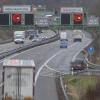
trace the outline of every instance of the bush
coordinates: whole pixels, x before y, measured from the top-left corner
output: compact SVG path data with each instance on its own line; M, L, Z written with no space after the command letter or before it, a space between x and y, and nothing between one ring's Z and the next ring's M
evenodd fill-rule
M94 88L90 86L88 87L86 93L82 95L81 99L79 100L100 100L100 84L99 80L96 84L95 88Z

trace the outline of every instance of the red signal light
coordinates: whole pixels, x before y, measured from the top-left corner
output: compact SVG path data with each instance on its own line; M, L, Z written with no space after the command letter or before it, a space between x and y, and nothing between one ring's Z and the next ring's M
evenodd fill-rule
M21 23L21 14L15 13L17 14L12 14L12 24L15 25L20 25Z
M74 20L73 18L74 21L74 24L82 24L83 22L83 14L81 14L77 13L79 14L74 14L73 16Z

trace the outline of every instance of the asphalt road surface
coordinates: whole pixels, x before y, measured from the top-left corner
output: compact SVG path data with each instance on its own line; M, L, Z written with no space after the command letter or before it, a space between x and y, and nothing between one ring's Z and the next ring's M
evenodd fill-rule
M0 54L7 51L12 50L17 48L22 47L31 43L32 43L32 40L30 40L27 38L26 37L25 42L24 44L16 44L13 42L2 44L0 44ZM45 30L41 31L44 32L40 34L41 37L45 37L49 38L55 35L55 34L56 33L51 30Z
M70 71L70 61L76 57L83 48L91 43L91 39L84 37L82 42L73 43L70 41L68 48L64 49L59 48L59 41L54 42L49 44L47 44L37 47L31 49L23 52L22 53L18 53L7 58L11 58L26 59L34 59L36 66L36 77L35 82L36 80L35 91L35 100L58 100L58 97L55 84L55 77L49 77L48 74L54 74L55 76L56 71L60 71L66 73ZM0 64L1 68L2 66L2 61ZM43 75L45 73L48 75Z

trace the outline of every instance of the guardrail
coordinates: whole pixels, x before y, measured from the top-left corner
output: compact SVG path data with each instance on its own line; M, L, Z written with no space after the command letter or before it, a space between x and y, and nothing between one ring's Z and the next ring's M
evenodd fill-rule
M58 34L56 34L56 35L50 38L46 39L42 41L35 42L24 46L22 47L17 48L13 50L9 50L0 54L0 60L15 53L24 51L25 50L29 49L33 47L39 46L45 44L56 41L57 39L58 41L59 36L58 38Z
M79 71L74 73L74 75L100 75L100 70L96 69L97 70L91 69L87 69L85 70Z

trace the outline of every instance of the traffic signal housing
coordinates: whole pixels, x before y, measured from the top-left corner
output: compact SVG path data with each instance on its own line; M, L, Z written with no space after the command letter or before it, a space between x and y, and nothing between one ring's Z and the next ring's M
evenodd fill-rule
M70 14L61 14L61 25L70 25Z
M18 13L13 13L12 16L12 25L21 25L22 17L22 15Z
M77 13L75 14L73 14L73 23L76 25L80 24L78 25L83 24L83 14Z
M25 25L33 25L34 23L34 15L32 14L25 14Z
M3 25L9 25L10 21L10 17L9 14L2 14L4 13L0 14L0 23L1 27Z

